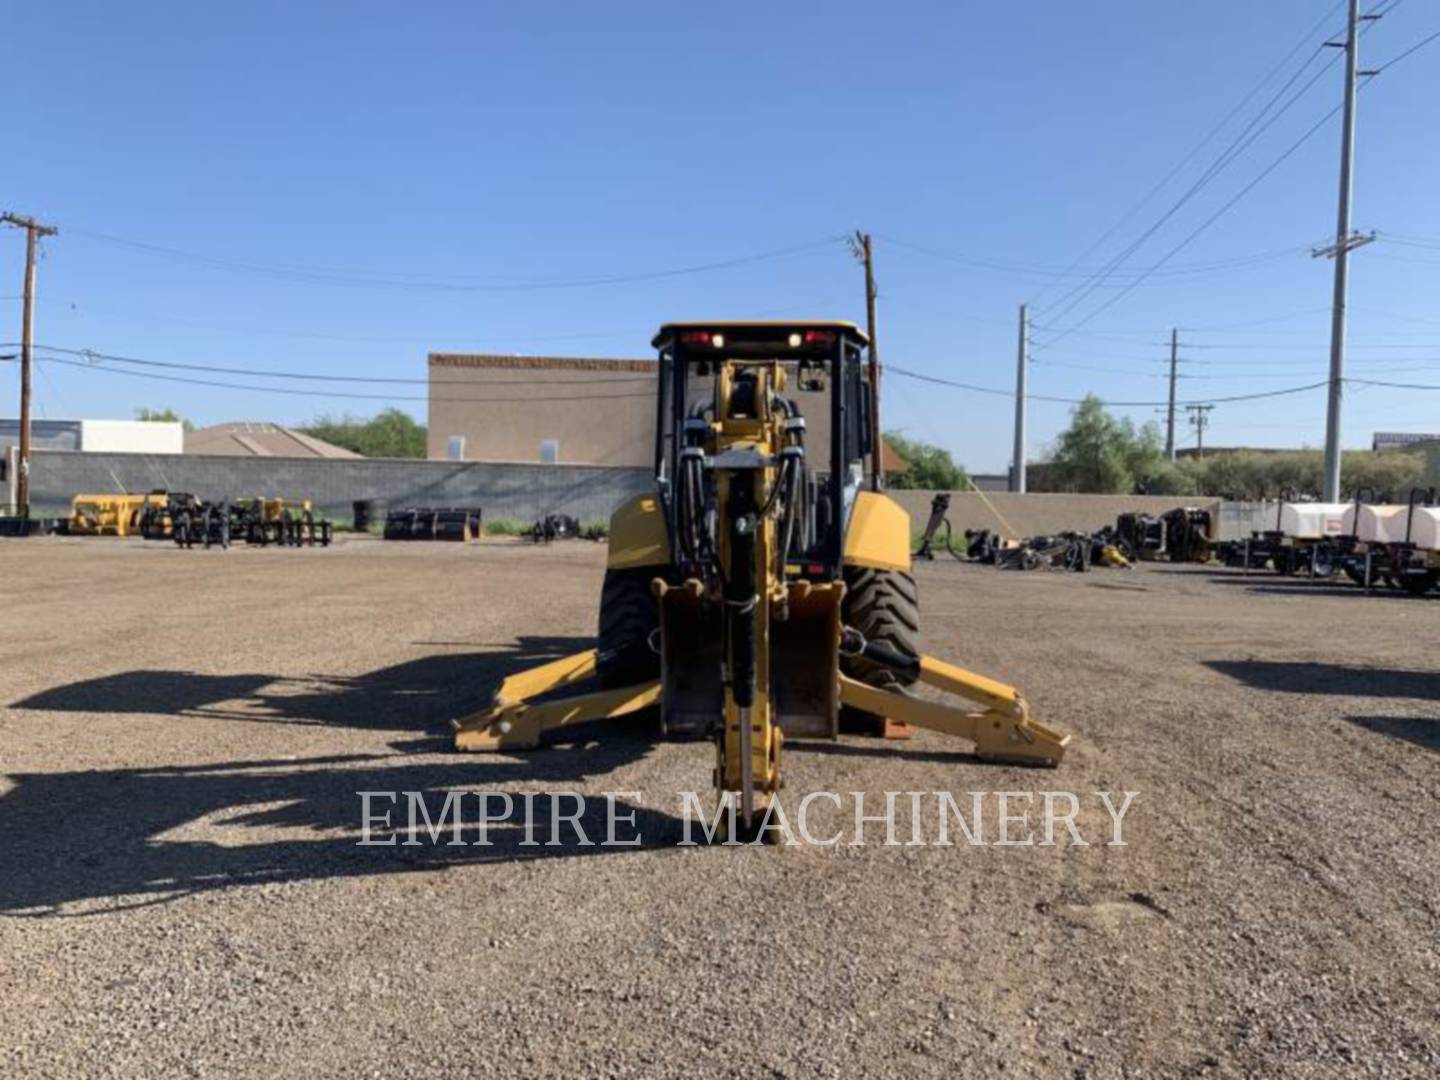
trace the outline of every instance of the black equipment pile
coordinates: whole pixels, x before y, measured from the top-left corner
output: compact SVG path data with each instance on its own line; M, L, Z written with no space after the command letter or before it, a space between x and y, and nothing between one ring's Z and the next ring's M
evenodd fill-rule
M479 539L482 534L482 516L480 507L449 507L443 508L412 507L390 510L386 516L383 535L385 540L412 540L466 542Z

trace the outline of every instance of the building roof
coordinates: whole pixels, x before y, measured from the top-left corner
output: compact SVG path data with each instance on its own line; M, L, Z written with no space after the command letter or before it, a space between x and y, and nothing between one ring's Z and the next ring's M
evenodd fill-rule
M352 451L277 424L261 422L231 422L212 426L184 433L184 453L202 455L357 459L363 456Z
M650 359L614 359L478 354L430 353L428 359L431 367L502 369L532 369L598 371L627 371L654 373L658 362Z
M1410 446L1430 442L1440 441L1440 434L1424 433L1375 432L1373 436L1372 449L1376 451Z

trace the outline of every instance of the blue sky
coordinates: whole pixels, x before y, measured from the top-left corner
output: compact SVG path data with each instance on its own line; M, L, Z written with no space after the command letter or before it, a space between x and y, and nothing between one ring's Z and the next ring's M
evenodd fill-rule
M999 389L1012 386L1017 304L1032 302L1038 326L1031 389L1036 395L1162 401L1169 327L1182 329L1182 401L1229 397L1321 381L1327 362L1331 263L1307 255L1334 233L1338 120L1330 121L1151 277L1124 291L1285 152L1340 100L1341 66L1316 48L1344 19L1331 0L975 3L691 4L54 3L11 10L6 83L29 89L27 107L10 110L0 207L52 220L62 233L44 244L36 338L43 344L179 363L422 380L428 349L643 357L655 326L669 318L805 315L862 319L862 280L840 237L857 226L875 234L883 360L908 370ZM1352 375L1440 386L1440 142L1434 136L1440 41L1387 70L1360 93L1354 225L1383 238L1352 256ZM387 402L224 389L44 363L37 381L37 416L129 416L137 406L172 407L200 423L372 412ZM1010 457L1011 400L894 376L885 382L886 425L947 446L973 470L1002 470ZM1206 438L1210 444L1318 445L1324 437L1324 390L1216 406ZM1440 430L1440 392L1353 386L1346 391L1345 444L1367 447L1373 430ZM1157 222L1297 70L1293 104L1070 311L1063 296ZM1362 39L1361 67L1377 66L1440 29L1440 7L1426 0L1367 0L1366 10L1394 8ZM23 244L18 230L0 230L0 316L18 337ZM1302 48L1147 204L1124 216L1298 45ZM1037 456L1066 422L1067 404L1032 402L1029 453ZM424 419L423 386L323 385L356 393L388 393ZM701 273L593 283L777 252L788 253ZM186 377L296 388L305 383L166 370ZM1145 422L1153 407L1116 409Z

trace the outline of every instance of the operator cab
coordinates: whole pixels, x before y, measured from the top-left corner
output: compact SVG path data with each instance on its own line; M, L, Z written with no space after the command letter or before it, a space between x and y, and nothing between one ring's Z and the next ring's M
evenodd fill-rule
M659 353L655 462L657 482L673 552L682 560L685 550L686 507L680 497L687 461L694 461L696 447L713 420L754 421L772 412L782 415L790 444L803 448L795 484L793 540L786 557L799 576L831 581L840 575L845 528L872 451L871 392L865 363L866 335L852 323L836 321L796 322L688 322L664 324L652 343ZM714 417L715 381L728 364L730 382L726 417ZM763 392L761 369L778 363L785 373L783 390Z

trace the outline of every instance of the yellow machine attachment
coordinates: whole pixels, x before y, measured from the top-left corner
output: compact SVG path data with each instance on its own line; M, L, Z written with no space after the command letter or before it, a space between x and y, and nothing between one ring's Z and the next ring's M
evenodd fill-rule
M981 759L1053 766L1060 763L1070 736L1032 719L1017 690L950 664L901 650L884 637L892 597L874 592L847 608L847 581L860 590L879 573L901 574L909 589L909 516L884 495L839 487L859 481L846 440L858 441L846 407L859 408L863 385L855 374L863 335L846 324L808 324L826 329L774 329L774 324L726 324L725 334L681 326L662 329L662 402L679 393L672 438L662 427L661 498L645 496L622 508L612 520L610 569L640 579L642 593L621 602L654 615L653 629L638 634L644 676L600 689L580 688L606 669L606 617L602 598L602 646L519 673L503 681L490 707L455 722L455 745L465 751L501 751L536 747L547 731L657 707L661 735L715 737L717 796L736 800L740 829L753 830L782 782L781 763L785 738L837 738L841 708L969 739ZM828 384L832 419L829 480L808 477L800 407L785 392L796 364L773 356L787 345L801 354L802 390ZM707 378L708 404L684 401L684 374L665 387L689 363ZM914 696L903 688L916 683L965 700L966 705ZM820 352L821 375L804 366L812 339ZM679 343L734 352L690 357ZM872 641L848 620L871 627Z
M72 535L113 535L123 537L139 531L140 515L147 505L165 506L166 496L162 493L130 494L76 495L72 500L72 509L68 524L68 532Z

